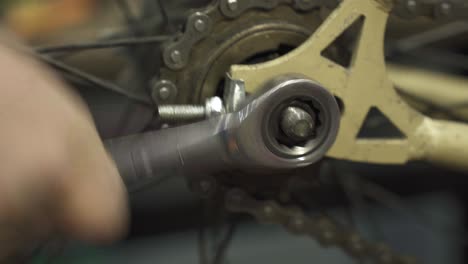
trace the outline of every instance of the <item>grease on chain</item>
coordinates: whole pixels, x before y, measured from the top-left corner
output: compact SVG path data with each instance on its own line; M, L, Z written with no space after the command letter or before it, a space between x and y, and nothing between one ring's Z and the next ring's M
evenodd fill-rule
M246 213L252 215L261 223L279 224L295 235L306 235L315 238L321 245L326 247L335 246L339 247L352 257L358 260L368 260L378 264L415 264L419 262L412 257L400 255L390 249L387 245L380 243L373 243L366 240L357 232L344 227L329 217L322 215L314 217L307 216L300 208L284 207L273 201L260 201L256 200L243 191L238 189L234 189L227 192L226 199L226 207L229 211L237 213Z

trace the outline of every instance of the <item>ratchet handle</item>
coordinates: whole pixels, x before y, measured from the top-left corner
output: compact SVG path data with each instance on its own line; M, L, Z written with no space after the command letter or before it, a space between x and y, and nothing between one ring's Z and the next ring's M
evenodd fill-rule
M217 128L219 127L217 119L212 119L184 126L176 127L108 140L104 143L107 150L113 158L122 177L127 187L141 184L150 181L159 179L169 175L178 175L200 173L207 173L228 164L221 132Z
M177 143L178 137L177 133L169 133L169 131L162 130L108 140L104 143L107 150L111 155L115 162L120 174L124 181L127 187L135 185L141 182L149 181L154 178L159 178L168 173L175 174L184 165L177 152Z
M316 83L307 79L292 77L285 77L268 83L266 92L251 97L244 107L235 112L219 115L203 121L184 126L165 129L108 141L106 145L108 150L114 158L119 170L127 185L139 182L162 175L181 173L186 176L195 175L201 176L216 171L233 167L237 169L293 169L310 165L322 158L333 144L336 138L340 120L339 108L333 95ZM305 151L293 152L282 147L273 132L278 124L274 114L281 110L282 104L289 102L295 98L306 98L324 105L329 106L323 111L328 119L326 129L319 141L315 142L316 146Z

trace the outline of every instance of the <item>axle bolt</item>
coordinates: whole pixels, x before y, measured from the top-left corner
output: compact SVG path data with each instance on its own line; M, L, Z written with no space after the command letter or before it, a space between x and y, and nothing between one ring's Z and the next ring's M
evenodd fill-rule
M292 139L302 141L307 140L311 138L315 135L316 123L316 117L299 107L292 106L288 107L283 111L281 121L281 129L286 135Z

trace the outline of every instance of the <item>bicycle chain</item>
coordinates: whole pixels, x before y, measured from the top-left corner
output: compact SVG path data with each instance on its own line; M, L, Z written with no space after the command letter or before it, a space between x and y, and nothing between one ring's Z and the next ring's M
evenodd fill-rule
M232 189L226 193L226 207L230 212L237 213L246 213L255 217L259 222L263 223L276 224L281 225L290 232L296 235L307 235L316 239L323 247L338 246L352 257L361 261L372 261L377 264L415 264L419 262L414 258L407 256L400 255L390 249L390 247L382 243L375 243L367 241L357 232L346 228L339 224L330 217L323 215L312 217L306 215L300 208L284 207L273 201L260 201L255 199L240 189Z

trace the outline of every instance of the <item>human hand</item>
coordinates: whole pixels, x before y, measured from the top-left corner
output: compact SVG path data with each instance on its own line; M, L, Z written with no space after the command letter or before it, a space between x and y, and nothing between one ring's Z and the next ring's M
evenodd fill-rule
M85 241L98 242L112 241L121 237L125 232L127 224L127 201L126 192L115 165L106 152L93 124L92 118L81 100L37 62L7 47L0 45L0 260L34 239L41 239L52 234L58 234Z

